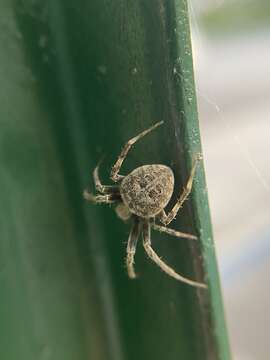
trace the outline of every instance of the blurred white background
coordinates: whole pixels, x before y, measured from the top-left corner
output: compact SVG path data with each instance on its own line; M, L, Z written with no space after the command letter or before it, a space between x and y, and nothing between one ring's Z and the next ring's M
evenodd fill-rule
M270 360L270 354L270 240L270 75L270 0L189 0L191 18L195 73L198 96L199 114L210 204L218 259L220 269L227 321L232 352L234 360Z

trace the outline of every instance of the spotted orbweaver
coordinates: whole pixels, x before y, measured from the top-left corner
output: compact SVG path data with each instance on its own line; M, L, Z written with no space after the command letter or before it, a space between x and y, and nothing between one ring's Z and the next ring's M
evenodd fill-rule
M170 167L158 164L140 166L125 176L119 174L122 165L131 147L140 139L161 125L163 121L155 124L128 141L123 148L117 160L112 168L110 176L111 180L120 185L102 185L98 174L99 164L94 170L93 175L96 191L100 194L94 195L87 190L84 191L84 198L89 201L96 204L104 203L107 204L116 204L116 212L122 220L132 219L132 227L128 238L126 262L127 271L130 278L135 278L134 259L138 239L141 232L143 237L143 246L150 259L154 262L166 273L175 279L193 286L202 288L206 288L205 284L191 280L179 274L164 262L161 259L153 249L151 245L151 228L167 234L181 238L196 240L196 236L171 229L166 227L176 216L191 191L196 168L201 156L195 156L190 175L186 185L182 193L170 212L167 215L164 209L170 200L174 189L174 175ZM161 222L164 226L156 224L157 220Z

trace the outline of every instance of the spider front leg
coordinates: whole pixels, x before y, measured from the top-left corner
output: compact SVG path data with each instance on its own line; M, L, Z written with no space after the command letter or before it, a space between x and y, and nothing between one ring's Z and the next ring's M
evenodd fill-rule
M139 220L135 217L134 222L129 235L127 247L127 254L126 261L128 276L132 279L136 278L136 274L134 268L134 255L135 257L137 243L140 232L140 224Z
M172 209L167 215L164 210L161 212L160 217L160 221L166 226L175 218L179 210L188 197L192 189L193 182L195 175L196 169L199 162L202 158L201 154L198 154L194 159L190 175L186 185L184 189L176 203Z
M146 252L152 261L154 262L166 273L177 280L190 285L193 286L203 288L207 288L206 284L201 283L199 282L193 281L179 274L173 269L166 264L161 259L153 249L151 245L151 234L150 223L146 220L143 225L143 245Z
M103 203L110 204L117 202L121 200L120 195L116 194L99 195L95 195L91 193L87 190L84 190L83 195L84 199L93 203L99 204Z
M111 172L110 176L113 181L116 182L122 179L123 177L124 176L118 174L125 159L130 149L137 141L162 124L163 124L163 121L162 121L155 124L151 127L145 130L127 142L121 152L117 160L113 166Z
M119 187L116 185L102 185L99 176L99 169L100 161L93 172L93 177L96 190L97 191L103 194L106 194L119 193Z

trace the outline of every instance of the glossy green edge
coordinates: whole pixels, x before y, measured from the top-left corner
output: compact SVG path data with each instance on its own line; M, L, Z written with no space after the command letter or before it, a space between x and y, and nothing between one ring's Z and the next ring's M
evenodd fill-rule
M209 291L195 289L170 279L146 258L141 246L137 248L136 265L140 277L133 281L128 279L124 266L125 248L129 227L118 219L110 207L93 206L84 202L81 191L87 186L93 187L90 177L91 170L105 153L101 171L104 182L108 181L110 167L125 141L158 120L164 120L165 124L140 143L131 153L123 169L124 174L141 164L164 163L172 167L176 176L176 186L181 188L188 176L192 155L200 150L186 5L185 2L163 1L47 0L2 0L0 7L0 71L1 75L0 98L1 193L0 240L0 340L1 356L6 360L56 360L193 359L229 359L228 348L209 219L206 191L201 167L198 173L193 194L172 227L201 235L203 259L199 242L191 242L153 233L153 245L165 260L186 276L200 280L206 279L209 284Z

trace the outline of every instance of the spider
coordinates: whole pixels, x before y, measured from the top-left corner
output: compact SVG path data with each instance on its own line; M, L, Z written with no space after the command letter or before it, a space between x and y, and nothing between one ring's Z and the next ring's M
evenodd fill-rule
M202 156L197 155L194 159L190 175L186 185L182 193L171 210L167 215L164 209L169 202L173 193L174 187L174 175L170 167L160 164L144 165L137 168L125 176L119 174L122 165L131 147L139 140L161 125L164 121L160 121L131 139L126 143L111 170L110 176L111 180L120 185L103 185L100 180L99 175L99 163L94 170L93 177L96 191L100 194L94 195L87 190L84 191L84 198L89 201L96 204L116 204L116 213L124 221L132 218L132 225L128 240L126 262L128 276L133 279L136 275L134 268L134 258L136 250L137 242L141 232L143 237L143 246L149 258L167 274L177 280L188 284L195 287L206 288L205 284L191 280L179 274L162 260L153 249L151 245L151 228L158 231L163 232L176 237L197 240L196 236L171 229L166 227L176 216L191 191L197 165ZM155 224L158 219L163 225Z

